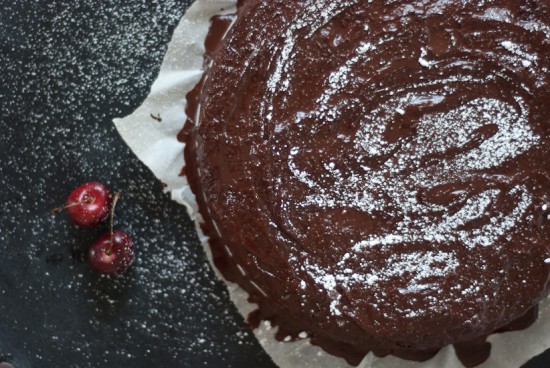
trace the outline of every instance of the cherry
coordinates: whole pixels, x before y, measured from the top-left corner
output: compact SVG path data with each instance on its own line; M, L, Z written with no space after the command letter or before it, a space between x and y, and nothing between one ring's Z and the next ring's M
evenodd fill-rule
M93 243L88 252L88 258L90 265L100 273L109 274L119 274L123 272L133 263L135 247L129 235L123 231L119 230L112 231L104 234Z
M107 186L98 182L87 182L73 191L68 197L65 206L52 209L49 213L55 214L61 211L66 210L69 217L75 224L85 227L92 227L97 225L105 220L109 213L109 208L111 204L110 192Z
M100 273L109 274L118 274L122 273L133 263L134 257L135 247L131 238L128 234L120 230L114 230L114 211L121 194L116 192L113 197L110 214L110 232L106 233L101 236L93 243L88 252L88 260L91 266Z

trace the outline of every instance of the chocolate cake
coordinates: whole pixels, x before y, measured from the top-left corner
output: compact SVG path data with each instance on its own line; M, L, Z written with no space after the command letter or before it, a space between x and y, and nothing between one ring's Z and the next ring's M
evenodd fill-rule
M224 277L244 288L259 308L251 317L253 324L264 319L279 327L278 338L308 334L312 343L357 365L370 350L380 356L391 354L408 359L427 360L442 347L451 343L465 366L473 366L488 358L490 346L484 339L491 333L524 328L536 319L536 305L549 291L550 265L550 0L438 1L247 0L240 4L237 17L215 18L207 43L206 72L201 82L188 97L188 121L179 138L185 142L186 175L198 200L215 262Z

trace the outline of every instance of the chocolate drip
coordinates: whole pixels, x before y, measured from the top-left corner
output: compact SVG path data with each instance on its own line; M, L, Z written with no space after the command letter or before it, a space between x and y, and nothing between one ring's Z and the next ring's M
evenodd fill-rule
M538 305L531 308L523 315L514 320L507 324L495 330L496 333L515 331L522 330L530 326L537 320L538 316Z
M458 358L462 363L466 367L474 367L482 363L488 359L490 355L491 349L491 344L485 341L487 336L483 336L478 338L464 342L453 344L455 352Z

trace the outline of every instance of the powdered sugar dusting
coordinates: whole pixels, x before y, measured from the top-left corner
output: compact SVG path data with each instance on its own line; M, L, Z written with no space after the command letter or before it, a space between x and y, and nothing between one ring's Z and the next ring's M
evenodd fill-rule
M305 28L310 28L310 36L330 19L338 14L347 7L357 1L347 1L333 2L327 5L314 1L309 1L306 7L305 16L289 26L285 32L285 39L283 48L275 61L276 68L267 83L268 90L272 93L276 92L279 87L282 90L286 90L290 82L288 71L293 62L290 56L294 48L295 42L298 36L298 32Z
M381 267L372 267L366 262L364 263L365 273L357 273L346 267L346 261L350 259L349 252L338 264L338 271L334 275L319 267L307 262L302 266L305 270L332 298L329 308L332 315L341 316L340 303L342 296L337 289L337 284L341 289L362 288L367 288L376 293L388 288L389 284L395 280L406 277L408 281L406 286L398 289L399 293L404 294L417 293L427 289L431 289L450 273L455 271L459 266L459 262L453 253L440 251L429 251L425 253L396 254L389 256Z
M425 116L419 123L414 141L401 146L399 142L391 143L384 140L384 132L393 117L383 113L396 105L405 108L419 101L439 101L440 98L410 94L404 99L389 102L373 112L363 124L354 139L358 163L364 156L395 154L389 158L376 170L364 165L361 171L345 175L331 162L319 163L325 170L323 177L316 180L304 170L299 169L294 159L299 149L294 147L289 158L289 166L296 177L310 187L314 193L307 196L299 205L305 207L333 208L338 207L352 208L369 213L380 211L395 216L406 215L394 231L381 237L375 236L357 242L353 249L358 250L362 247L420 241L445 242L454 239L471 248L477 245L488 246L495 243L502 234L514 226L532 201L525 187L517 186L510 191L510 195L517 195L517 208L508 215L502 214L494 216L492 222L481 229L458 230L463 226L485 212L501 193L495 189L486 190L468 198L457 213L447 215L438 223L434 223L430 213L445 210L443 205L432 203L419 203L417 196L418 188L433 188L451 182L456 182L485 177L480 171L497 167L536 146L539 139L527 124L527 111L510 106L500 101L491 99L477 99L449 112ZM474 148L428 166L420 168L411 173L410 168L417 166L425 157L468 145L480 129L492 126L498 129L495 134ZM334 185L327 189L322 183L329 177ZM408 220L413 215L421 216L421 220ZM518 106L524 105L518 96Z
M484 55L489 63L501 63L503 68L484 75L470 72L477 67L470 61L458 59L446 60L437 57L427 44L402 56L414 60L419 70L413 73L443 71L438 75L387 87L382 82L372 97L376 104L363 104L354 134L339 133L334 137L345 147L353 147L353 152L342 161L322 154L314 164L310 158L315 149L305 141L290 142L286 153L288 168L294 179L293 185L308 187L304 195L288 198L283 207L287 210L319 212L328 210L355 211L372 217L385 216L397 220L391 228L365 234L352 241L345 256L329 267L316 264L305 253L302 268L330 298L329 311L334 316L341 316L344 290L358 287L382 291L396 278L407 278L407 284L398 288L401 294L418 294L437 289L441 282L464 267L454 251L428 249L391 255L391 247L420 244L442 245L449 244L473 252L479 247L501 248L504 244L506 235L524 221L536 200L527 184L493 185L502 180L501 169L512 164L525 153L540 146L541 138L530 125L531 110L526 97L542 84L544 70L539 67L539 57L521 42L496 37L492 51ZM399 31L389 23L385 35L372 36L367 22L360 26L365 34L347 58L342 60L327 73L312 109L305 109L294 116L292 123L299 127L311 125L309 133L312 140L321 130L348 118L348 109L357 107L358 101L349 96L351 91L367 90L379 81L377 74L391 70L391 62L379 55L397 41L391 33ZM299 53L296 45L300 37L310 38L318 31L325 35L330 33L321 29L355 2L349 1L331 5L317 20L310 16L321 11L310 1L303 15L286 29L282 49L278 50L274 70L267 84L268 97L263 105L268 122L276 113L272 97L278 95L287 100L292 93L290 88ZM483 92L455 104L451 102L471 87L482 91L483 87L508 79L505 68L526 68L535 82L515 85L514 90L504 91L501 96ZM372 250L389 253L383 265L363 264L362 272L354 272L347 260L360 258ZM489 8L477 18L511 23L513 19L507 9ZM397 120L410 125L410 131L398 137L391 136ZM460 290L461 295L481 292L475 283ZM479 59L479 50L468 44L462 46L465 53L472 53ZM277 122L275 133L284 135L286 122ZM459 37L451 33L449 47L457 45ZM413 9L398 8L395 14L408 15ZM430 296L425 298L429 305L443 300ZM422 311L402 311L406 316L415 317ZM447 201L438 200L440 193ZM443 1L439 5L443 7L449 5Z

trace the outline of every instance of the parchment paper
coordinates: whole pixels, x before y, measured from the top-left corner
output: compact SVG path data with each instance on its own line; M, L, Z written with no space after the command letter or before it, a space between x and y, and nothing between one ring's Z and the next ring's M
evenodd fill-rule
M157 177L165 183L174 200L186 206L193 219L200 221L194 196L187 185L186 178L177 176L184 165L183 152L184 146L175 139L185 120L184 109L186 93L193 88L202 75L203 44L209 25L209 20L212 15L221 13L221 8L226 13L235 12L235 1L227 0L197 0L189 9L178 25L171 40L158 77L154 83L147 99L133 114L122 119L113 119L120 134L132 150L153 172ZM523 331L492 335L489 340L492 344L491 358L479 367L486 368L515 368L550 347L550 302L547 298L540 306L540 318L532 327ZM307 338L299 341L291 342L279 342L274 339L275 331L265 322L254 332L264 349L281 368L349 368L350 366L342 359L329 355L319 348L310 344ZM402 360L394 357L378 358L369 354L359 366L361 368L393 368L397 367L418 368L463 367L456 358L452 346L441 350L437 356L427 362L419 363ZM246 317L256 307L246 301L247 294L235 284L226 282L231 298L242 315ZM212 264L206 237L198 229L200 238ZM152 118L151 114L162 117L161 123Z

